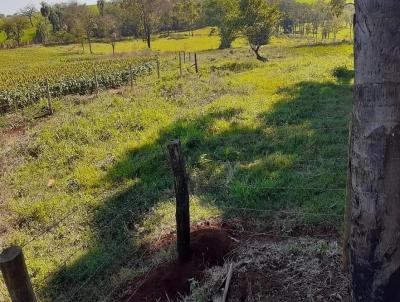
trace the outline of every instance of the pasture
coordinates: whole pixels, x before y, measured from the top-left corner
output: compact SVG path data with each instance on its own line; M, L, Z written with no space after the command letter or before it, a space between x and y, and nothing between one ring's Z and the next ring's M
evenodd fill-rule
M196 31L195 36L183 34L155 39L153 52L146 51L143 41L125 41L117 44L117 56L111 57L111 45L94 44L94 55L81 54L79 45L51 47L35 47L0 51L1 85L19 85L22 76L29 82L32 75L54 79L53 74L68 73L84 62L103 62L107 60L114 66L150 60L159 57L161 66L161 79L153 71L137 78L134 85L101 92L99 96L73 95L54 99L55 115L42 116L46 104L45 100L0 116L1 212L7 219L0 224L1 245L17 244L23 246L34 286L42 301L99 301L110 299L132 280L147 273L150 267L171 258L175 251L171 248L159 251L150 259L143 256L143 246L150 246L172 231L175 224L173 182L166 154L166 143L172 139L180 138L187 161L191 192L191 214L193 223L217 218L246 220L251 229L261 231L273 227L288 235L300 227L340 230L344 208L346 180L348 125L351 108L353 50L350 44L312 45L310 40L277 37L262 52L270 60L265 64L257 61L240 38L231 50L218 50L218 37L209 35L209 29ZM187 51L180 78L176 51ZM200 69L197 75L193 67L193 52L197 52ZM0 301L5 299L5 289L0 287Z

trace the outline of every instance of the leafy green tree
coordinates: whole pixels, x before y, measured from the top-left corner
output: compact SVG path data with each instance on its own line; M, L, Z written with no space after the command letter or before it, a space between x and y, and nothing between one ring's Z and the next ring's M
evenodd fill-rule
M33 19L37 11L34 5L28 5L22 9L20 13L20 14L29 18L30 23L32 27L34 26Z
M105 0L98 0L97 2L97 6L99 10L100 16L104 17L102 16L104 16L105 6Z
M55 33L61 30L63 26L62 6L58 5L54 5L56 6L51 7L50 12L48 16L48 18L52 26L53 32L54 33Z
M330 4L331 10L333 14L336 18L339 18L343 13L344 9L346 5L346 0L330 0Z
M267 58L261 56L259 52L261 46L266 45L269 43L272 36L276 31L281 18L281 14L276 6L270 5L264 0L240 0L240 16L239 27L246 37L252 50L254 51L258 60L263 61L267 61Z
M193 33L194 25L198 22L199 16L199 6L196 1L192 0L182 0L175 3L175 4L173 8L173 15L178 24L184 27Z
M43 17L47 19L50 14L51 7L50 6L50 5L45 2L41 2L41 5L40 12Z
M89 46L89 50L91 54L93 54L92 45L92 37L93 37L98 26L97 18L96 14L92 12L86 5L82 15L82 25L84 29L86 39L87 39Z
M35 43L41 43L46 44L48 39L48 37L47 26L45 22L41 21L39 21L36 25L35 40L34 38Z
M323 28L322 29L322 33L323 32L327 30L327 20L330 19L331 15L329 4L328 4L323 0L317 0L316 2L312 4L310 11L310 21L312 25L313 29L313 34L317 40L319 29ZM324 34L321 35L324 36Z
M89 50L91 54L93 53L92 46L92 39L95 35L98 28L99 21L100 17L88 7L85 5L80 5L76 3L72 3L71 5L65 6L63 11L65 15L63 15L65 26L68 32L73 35L75 41L81 44L83 52L85 52L85 41L87 41L89 46Z
M63 25L62 11L63 7L62 5L57 5L51 6L45 2L41 2L41 6L40 10L41 14L45 19L49 21L52 26L53 32L54 33L55 33L61 30Z
M139 19L137 11L133 9L127 9L122 5L118 2L114 3L113 2L105 7L105 15L112 16L117 24L118 32L123 36L132 36L139 37L140 25L141 23Z
M116 31L112 31L109 35L109 43L111 44L112 48L113 55L115 55L115 50L116 44L118 37L118 35Z
M203 5L203 17L209 25L213 26L217 26L219 30L220 40L220 49L230 48L232 43L236 39L239 30L238 26L239 10L239 0L206 0Z
M353 33L353 26L355 9L353 5L350 5L346 6L344 11L343 13L343 17L345 24L349 29L349 35L350 39L352 39Z
M28 19L24 16L17 16L19 15L7 18L6 18L0 26L0 30L4 31L7 40L12 40L16 42L18 47L20 46L23 34L25 30L29 28L29 23Z
M160 9L162 6L162 0L122 0L122 5L126 8L131 9L138 17L141 21L141 25L142 29L148 48L151 48L151 35L157 26L157 22L159 21L160 15Z

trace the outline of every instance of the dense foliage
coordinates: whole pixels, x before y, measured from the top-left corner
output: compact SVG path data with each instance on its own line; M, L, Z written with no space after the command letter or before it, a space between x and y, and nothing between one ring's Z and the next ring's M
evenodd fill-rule
M13 47L21 45L21 34L30 32L31 37L26 42L49 44L80 43L84 49L84 42L89 43L89 50L93 40L109 41L133 36L143 38L151 49L152 34L163 32L169 35L171 31L192 31L197 28L208 26L214 26L218 27L221 40L219 48L229 48L238 34L237 25L237 20L241 0L117 0L107 1L101 0L94 6L81 5L76 2L52 5L42 2L40 11L36 12L35 8L31 6L22 9L19 15L24 19L14 17L6 18L6 23L11 24L15 29L17 21L23 20L24 26L20 28L18 35L0 34L0 43L4 47ZM263 4L272 7L278 7L282 17L278 29L281 34L302 35L310 35L324 39L332 35L336 38L338 32L346 25L352 32L352 18L354 11L354 7L346 4L345 0L333 0L329 1L321 0L302 2L295 0L265 0ZM25 28L30 23L31 29Z
M239 25L247 39L251 48L255 53L258 60L265 61L268 60L259 54L260 47L269 43L272 36L276 30L281 17L280 13L276 6L269 5L263 0L240 0L240 10Z

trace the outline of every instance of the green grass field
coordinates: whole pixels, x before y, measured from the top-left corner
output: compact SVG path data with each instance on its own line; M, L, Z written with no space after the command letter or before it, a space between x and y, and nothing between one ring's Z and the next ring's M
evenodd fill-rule
M289 233L297 226L304 225L340 228L345 194L348 121L352 98L352 47L347 44L308 46L304 40L276 39L262 51L269 59L268 63L259 63L240 40L232 50L217 51L218 40L201 31L194 38L174 39L162 38L154 41L154 50L161 51L161 80L152 74L139 79L132 88L103 92L98 96L70 96L54 100L56 115L37 119L45 106L44 101L12 114L0 117L2 135L0 161L3 165L0 183L3 205L0 209L9 219L1 224L2 246L13 244L23 245L34 286L42 301L86 301L101 301L114 289L145 273L153 263L168 258L173 251L168 250L151 260L143 260L143 245L149 245L174 227L173 181L166 154L166 144L170 139L181 138L190 176L192 221L218 216L246 219L265 228L282 220L281 230ZM38 66L69 52L76 54L79 50L77 45L51 48L36 47L2 52L2 60L7 61L3 55L24 58L34 55ZM184 76L180 78L175 54L168 52L177 50L198 51L200 74L195 74L191 63L184 64ZM116 51L127 52L143 48L142 41L119 43ZM112 49L105 45L95 45L96 55L104 55ZM231 208L245 208L270 211L255 213ZM0 288L0 301L6 300L4 288Z
M154 52L161 54L179 51L195 52L213 49L217 49L219 45L219 37L215 35L210 36L210 27L195 31L194 36L187 32L173 33L167 37L153 37L153 53L148 52L145 41L139 40L127 40L117 43L116 56L112 55L112 46L105 43L93 43L94 55L90 54L87 45L84 53L80 45L74 45L47 47L37 46L7 50L2 51L0 58L0 112L5 112L35 102L46 95L44 86L47 78L49 82L51 91L56 95L68 94L69 90L77 91L88 90L93 82L93 68L97 68L97 75L108 82L110 78L115 78L117 74L125 71L129 68L129 64L134 64L147 59L154 59ZM285 46L315 43L315 39L300 37L293 39L281 37L273 40L273 44ZM233 44L234 48L247 47L244 38L238 38ZM345 40L349 30L342 30L338 36L338 41ZM330 43L327 39L324 43Z

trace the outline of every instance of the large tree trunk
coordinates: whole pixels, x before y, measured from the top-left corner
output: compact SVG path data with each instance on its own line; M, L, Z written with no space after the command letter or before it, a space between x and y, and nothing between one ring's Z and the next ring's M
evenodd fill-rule
M350 241L352 285L352 302L391 302L400 301L400 9L399 0L357 0L356 5L355 46L355 99L353 119L352 162L351 166L352 188L351 196L352 208L352 223Z
M226 25L221 25L219 29L220 43L219 49L224 49L231 48L232 44L236 37L236 29L230 24Z

